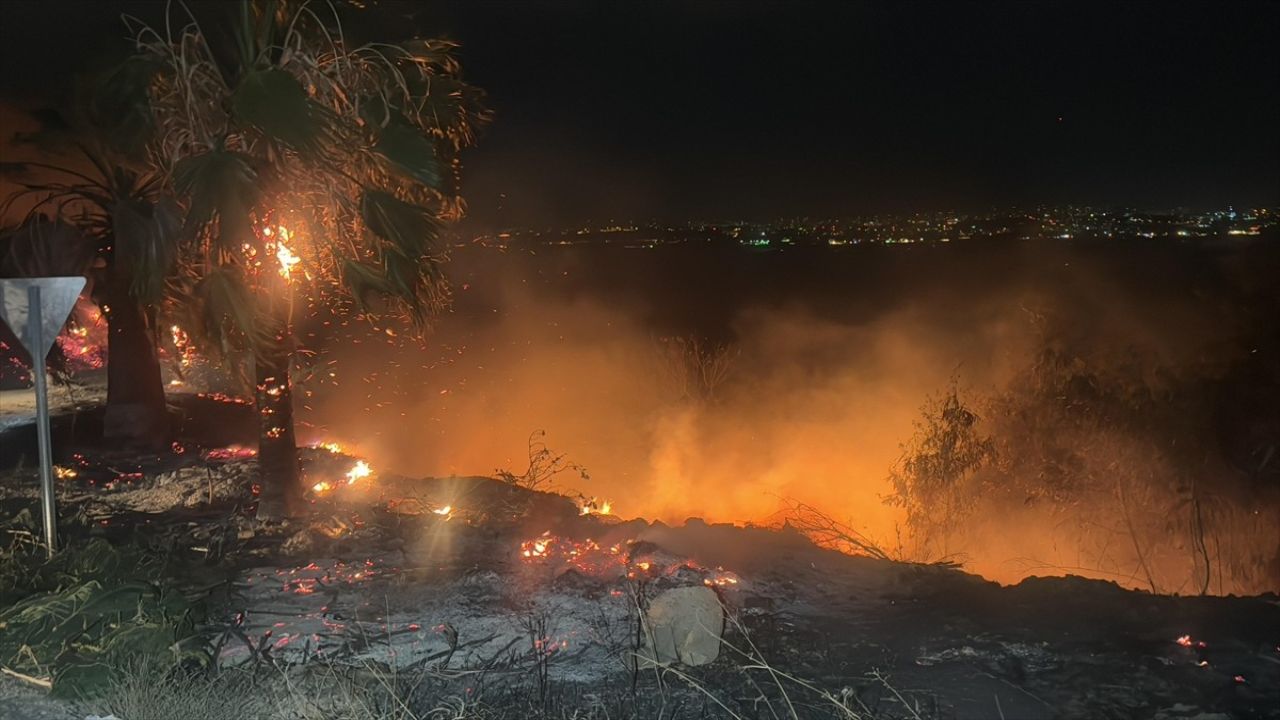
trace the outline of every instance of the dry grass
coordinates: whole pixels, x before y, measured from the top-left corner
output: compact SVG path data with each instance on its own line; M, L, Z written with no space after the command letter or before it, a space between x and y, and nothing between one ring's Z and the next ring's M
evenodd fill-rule
M262 707L250 679L242 674L225 672L214 676L176 672L164 673L147 659L141 659L120 669L104 696L96 699L86 707L86 712L108 713L124 720L233 720L258 716Z

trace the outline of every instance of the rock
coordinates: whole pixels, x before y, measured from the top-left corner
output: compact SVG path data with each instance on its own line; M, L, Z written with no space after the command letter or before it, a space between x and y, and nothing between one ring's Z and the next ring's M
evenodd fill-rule
M639 653L638 661L641 667L666 666L675 663L691 666L710 664L718 657L725 620L724 610L716 593L706 586L689 586L670 589L657 596L649 605L644 644Z
M300 556L310 554L314 547L314 541L309 531L302 530L295 533L284 542L280 550L283 555L288 556Z

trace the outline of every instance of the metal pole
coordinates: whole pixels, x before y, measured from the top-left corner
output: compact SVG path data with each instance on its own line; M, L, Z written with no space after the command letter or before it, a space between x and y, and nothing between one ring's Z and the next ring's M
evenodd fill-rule
M51 440L44 342L42 336L42 308L40 286L32 284L28 289L28 334L31 341L32 369L35 385L37 404L37 416L36 420L40 461L42 511L48 557L52 558L56 550L56 515L51 450Z

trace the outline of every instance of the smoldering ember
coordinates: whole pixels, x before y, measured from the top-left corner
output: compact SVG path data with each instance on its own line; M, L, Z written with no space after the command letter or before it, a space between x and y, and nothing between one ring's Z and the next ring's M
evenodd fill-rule
M693 720L1280 719L1280 164L1279 3L1221 0L1211 3L974 3L528 0L6 0L0 15L0 718L31 720Z

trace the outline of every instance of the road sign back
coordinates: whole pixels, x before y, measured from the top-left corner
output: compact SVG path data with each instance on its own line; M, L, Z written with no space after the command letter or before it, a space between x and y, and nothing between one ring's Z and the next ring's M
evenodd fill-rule
M68 317L85 283L85 278L76 276L14 279L0 279L0 317L14 332L23 345L37 361L46 357L54 341ZM29 330L29 288L34 285L39 286L41 302L41 322L40 343L43 347L33 347L34 342Z

